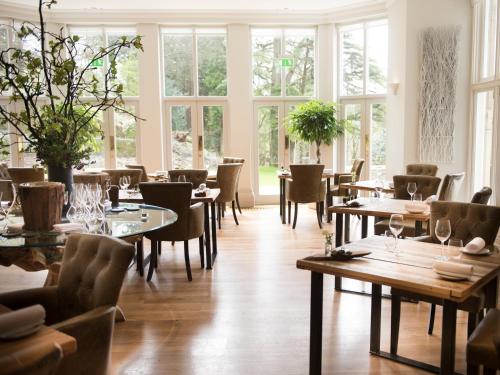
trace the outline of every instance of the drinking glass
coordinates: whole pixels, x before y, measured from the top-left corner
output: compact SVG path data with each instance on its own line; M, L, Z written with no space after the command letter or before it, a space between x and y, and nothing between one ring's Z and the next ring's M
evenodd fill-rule
M394 234L395 238L395 252L398 256L399 249L398 248L398 237L404 229L404 222L403 215L399 214L392 214L390 218L389 225L391 232Z
M394 252L396 241L396 239L394 235L391 230L385 230L385 244L386 250L390 252Z
M124 189L127 190L131 183L131 179L130 176L123 176L123 181Z
M421 198L423 198L421 193L415 193L413 197L414 202L415 201L417 201L421 202L423 199Z
M383 185L383 181L379 179L378 178L375 182L375 186L374 186L377 198L382 198Z
M410 196L411 196L411 200L413 201L413 196L416 192L417 190L417 186L415 182L409 182L407 186L407 191Z
M451 238L450 238L448 242L448 255L460 258L461 251L463 247L463 242L461 239Z
M178 182L186 182L186 176L184 175L179 175Z
M435 234L438 239L440 240L441 244L441 255L437 258L443 260L448 260L448 257L445 255L444 242L450 237L451 233L451 225L449 220L447 219L439 219L436 224L435 230Z

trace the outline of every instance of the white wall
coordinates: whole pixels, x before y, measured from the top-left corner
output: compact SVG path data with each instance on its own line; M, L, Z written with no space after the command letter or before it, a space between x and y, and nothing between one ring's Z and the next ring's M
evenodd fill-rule
M419 72L420 64L419 37L422 30L429 27L437 27L453 25L461 25L458 52L458 68L456 94L454 149L454 159L451 164L438 163L439 169L438 176L443 178L446 173L463 172L467 170L467 138L469 126L470 68L472 21L472 8L469 0L395 0L388 6L388 13L390 40L389 51L389 82L393 79L400 79L400 88L397 96L388 94L388 132L390 136L388 144L388 155L403 155L402 159L390 162L390 174L401 173L405 164L419 161L418 148L419 120L418 116L419 104ZM465 200L470 199L466 181L458 198Z

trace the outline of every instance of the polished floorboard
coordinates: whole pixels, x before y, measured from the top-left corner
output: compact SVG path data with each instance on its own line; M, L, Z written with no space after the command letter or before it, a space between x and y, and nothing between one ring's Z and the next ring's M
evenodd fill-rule
M231 215L225 215L222 228L218 233L219 252L213 270L200 269L197 240L190 242L193 281L188 283L185 271L182 243L164 243L157 273L149 284L132 269L127 274L119 302L128 320L116 325L112 350L112 374L185 374L256 375L260 374L303 375L308 373L310 272L295 269L296 259L323 251L323 237L317 223L314 211L303 205L299 209L297 228L280 224L277 205L245 210L239 217L240 225L236 226ZM325 277L324 298L324 315L323 374L413 374L426 373L387 360L369 356L370 297L334 292L333 277ZM403 303L399 354L439 365L441 308L437 311L435 331L431 336L427 335L429 304ZM15 267L0 269L0 291L41 286L46 272L27 273ZM465 373L466 314L458 313L456 367L458 372ZM388 351L389 335L390 302L383 300L382 347ZM354 217L351 226L352 238L359 237L361 222ZM346 287L369 290L371 285L354 281L345 283ZM325 229L334 231L334 225L326 224Z

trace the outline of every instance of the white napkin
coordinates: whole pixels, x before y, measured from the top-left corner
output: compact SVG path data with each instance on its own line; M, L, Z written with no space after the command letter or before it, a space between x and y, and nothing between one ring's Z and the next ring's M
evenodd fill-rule
M405 209L410 212L423 212L427 210L427 207L425 203L420 201L413 201L405 204Z
M38 324L43 324L46 314L45 310L42 305L35 305L1 314L0 315L0 335L4 335L13 332L18 332L24 329L29 329L34 326Z
M23 229L24 224L20 223L17 223L13 224L8 224L7 227L8 232L21 232Z
M473 253L478 253L482 250L483 250L486 245L484 240L482 238L478 237L475 238L465 245L465 248L468 252Z
M83 225L80 223L62 223L58 224L54 224L53 228L55 231L67 233L68 232L80 231L84 229Z
M472 276L473 272L473 266L464 264L445 261L436 261L433 266L434 270L437 272L453 273L461 276L468 277Z
M438 199L437 195L433 195L429 196L426 200L425 198L425 203L430 204L434 201L437 201Z

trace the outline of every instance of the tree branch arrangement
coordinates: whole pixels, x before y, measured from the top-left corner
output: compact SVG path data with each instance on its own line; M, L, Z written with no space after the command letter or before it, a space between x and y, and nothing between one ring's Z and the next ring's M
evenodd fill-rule
M0 93L10 93L9 104L14 104L17 110L9 110L0 105L0 124L10 124L25 142L27 151L36 153L37 160L47 165L68 168L74 166L78 167L88 163L90 156L94 149L95 139L103 135L96 117L108 108L128 113L130 116L137 117L123 108L123 86L117 79L117 57L123 50L132 49L143 50L140 35L132 38L123 36L106 46L94 47L85 43L76 35L65 35L63 27L56 33L47 30L44 19L44 11L56 4L55 0L40 0L38 9L39 23L24 22L17 28L13 27L13 34L20 45L8 48L0 52ZM37 49L23 49L22 45L25 40L36 41ZM10 143L5 136L0 140L2 147L8 147ZM103 61L109 62L104 69L100 67Z

